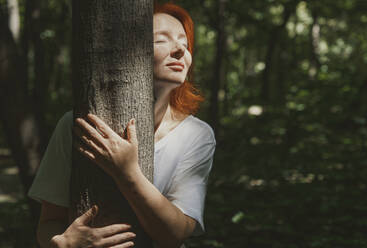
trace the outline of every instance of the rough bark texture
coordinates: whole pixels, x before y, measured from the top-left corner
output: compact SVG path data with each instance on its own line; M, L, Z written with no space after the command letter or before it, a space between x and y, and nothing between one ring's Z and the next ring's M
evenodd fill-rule
M105 121L111 128L117 132L124 128L129 120L134 117L137 121L137 132L139 144L139 164L145 176L152 182L153 176L154 133L153 110L153 43L152 39L153 27L152 23L153 3L148 0L73 0L73 77L74 103L74 117L85 117L87 113L94 113ZM73 150L73 165L71 183L71 221L95 204L98 205L100 211L91 226L103 226L114 223L128 223L133 225L133 230L137 235L134 247L150 247L151 243L139 224L135 215L111 178L104 173L98 166L85 159L77 152Z

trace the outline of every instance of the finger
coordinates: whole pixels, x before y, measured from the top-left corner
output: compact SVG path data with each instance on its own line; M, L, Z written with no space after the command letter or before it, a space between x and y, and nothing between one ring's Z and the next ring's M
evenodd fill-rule
M124 139L126 139L127 135L127 128L124 129L122 126L119 133L119 136L123 138Z
M131 226L127 224L114 224L104 227L98 228L96 229L98 233L100 233L102 237L108 237L115 234L123 232L125 232L131 228Z
M85 225L89 223L97 214L98 213L98 209L97 205L93 205L92 207L79 217L75 220Z
M105 247L107 246L108 247L116 245L121 245L135 238L136 236L134 233L130 232L126 232L122 233L116 234L107 238L103 238L99 243L100 246Z
M108 247L110 248L125 248L132 247L134 246L134 242L130 241L129 242L125 242L127 243L116 245Z
M93 141L101 147L106 148L106 146L104 142L106 138L87 122L83 119L81 118L77 118L76 120L76 124L77 123L81 133L82 133L93 140ZM76 130L78 129L76 128L75 128Z
M104 152L103 148L100 147L100 143L99 146L94 139L87 137L87 135L83 133L82 132L79 127L73 127L73 132L74 132L76 136L78 136L83 143L84 144L91 149L99 154L103 154Z
M127 127L128 141L132 143L133 144L138 145L138 142L136 132L136 126L135 124L136 122L134 118L132 119L131 119Z
M83 155L89 159L93 161L96 161L97 158L96 154L95 154L86 147L87 146L78 141L74 141L73 143L73 147L77 150Z
M110 137L114 132L104 121L97 116L92 114L88 114L87 117L98 129L102 134L105 138Z

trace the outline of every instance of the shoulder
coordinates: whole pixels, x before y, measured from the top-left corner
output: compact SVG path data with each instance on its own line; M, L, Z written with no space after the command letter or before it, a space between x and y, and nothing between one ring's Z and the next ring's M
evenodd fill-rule
M65 132L71 130L73 125L73 111L68 111L60 118L56 126L56 130L60 131L64 131Z
M202 120L192 115L189 115L187 121L187 128L190 132L193 139L198 139L209 142L216 143L214 132L212 128L209 124Z
M183 126L184 131L180 134L178 143L183 144L178 151L179 155L179 166L176 175L181 174L180 178L187 174L191 176L196 176L201 175L203 180L207 178L212 166L213 158L216 146L216 142L213 130L207 123L194 116L188 116ZM179 146L177 143L175 147Z
M58 123L59 126L59 124L68 125L72 125L73 117L73 111L71 110L67 112L66 112L60 119Z
M204 156L209 153L211 154L213 150L214 151L216 144L215 136L212 128L205 122L196 117L190 115L185 119L180 134L176 137L179 139L179 143L182 144L180 151L183 157L190 157L195 154L195 157L199 157Z
M53 136L54 136L57 142L62 141L60 142L66 143L70 143L69 140L70 142L72 136L73 118L73 113L72 111L68 111L59 119L56 126L54 130Z

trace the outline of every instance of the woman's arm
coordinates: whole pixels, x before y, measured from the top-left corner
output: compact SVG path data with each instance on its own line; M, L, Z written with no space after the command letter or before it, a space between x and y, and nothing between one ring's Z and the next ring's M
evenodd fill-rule
M62 234L66 230L68 217L68 212L67 208L58 206L44 201L42 202L41 213L37 231L37 238L39 243L42 248L56 247L53 238L54 236Z
M180 247L185 239L189 237L195 228L196 221L190 217L186 215L166 198L159 191L153 184L149 182L139 169L131 179L128 183L123 179L120 180L116 179L116 183L119 189L128 201L130 205L133 209L145 230L157 243L162 248L169 248Z
M40 219L37 231L37 237L41 247L44 248L83 248L92 247L96 248L109 247L115 247L117 246L123 248L131 247L135 244L130 240L136 237L134 233L127 231L131 227L126 224L115 224L100 228L93 228L88 226L88 223L98 214L98 208L94 206L79 217L67 228L68 212L68 208L62 207L43 201L42 206Z
M138 163L138 145L134 119L129 122L127 129L128 139L123 139L111 129L100 119L97 116L89 114L88 119L97 127L98 131L83 119L77 119L78 126L74 126L74 131L76 135L80 137L83 142L76 145L77 149L88 158L99 165L102 169L114 179L119 189L128 201L135 212L145 230L153 240L157 242L160 247L179 247L187 237L191 235L196 225L196 221L190 217L187 216L158 191L153 184L147 180L140 170Z

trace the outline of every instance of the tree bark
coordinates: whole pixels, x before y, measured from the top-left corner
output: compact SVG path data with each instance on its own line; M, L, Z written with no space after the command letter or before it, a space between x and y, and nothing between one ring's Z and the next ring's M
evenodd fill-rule
M74 105L74 119L78 117L85 117L87 113L95 114L104 120L114 131L119 132L124 129L128 121L134 117L137 121L137 132L139 144L139 164L145 176L151 181L153 180L154 129L153 112L153 43L152 37L153 31L153 2L148 0L73 0L73 81ZM71 200L70 217L71 221L95 204L99 206L99 213L91 225L97 227L108 225L114 223L130 223L133 227L133 231L138 235L134 241L136 247L151 247L151 241L141 227L134 213L111 178L96 165L81 156L77 151L73 151L73 162L71 180Z

